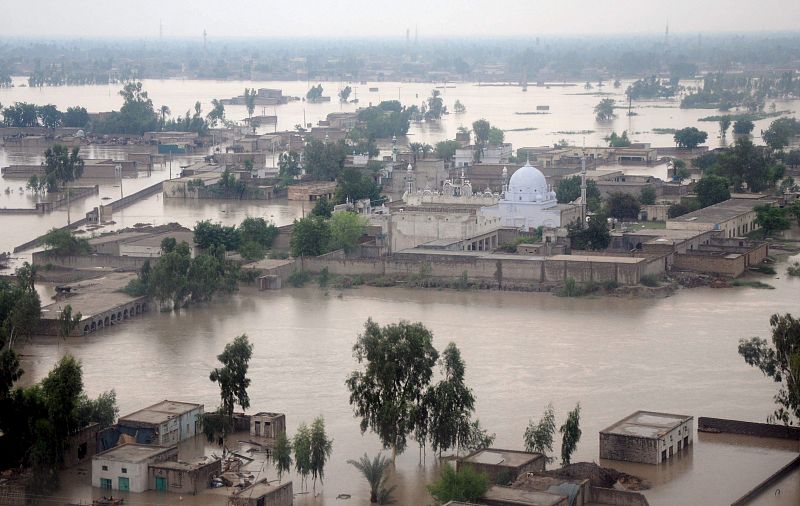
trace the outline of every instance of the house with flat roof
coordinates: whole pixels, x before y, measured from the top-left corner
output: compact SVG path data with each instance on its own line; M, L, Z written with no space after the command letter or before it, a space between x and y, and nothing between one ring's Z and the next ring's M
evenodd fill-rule
M683 450L687 450L693 441L693 417L689 416L646 411L640 410L617 422L604 430L600 431L600 458L650 464L658 464L664 462Z
M127 434L134 437L137 443L168 446L193 437L200 431L200 424L203 413L203 405L183 402L165 400L151 406L119 418L117 428L120 433Z
M92 486L107 490L114 490L134 492L143 492L148 489L148 465L177 459L178 448L135 444L124 444L93 456L92 462Z
M760 228L756 220L757 214L753 207L762 204L770 204L769 201L742 199L730 199L666 221L666 229L678 229L683 230L706 231L710 230L721 231L725 238L740 237Z
M250 435L274 439L280 435L286 433L286 423L285 414L281 413L265 412L260 412L250 417Z
M148 476L147 481L148 489L167 492L195 495L208 488L212 477L222 474L222 460L218 458L208 458L204 457L193 461L171 460L153 463L148 466Z
M542 454L521 451L492 448L486 448L474 452L457 460L457 468L470 467L477 472L486 474L493 483L509 483L514 481L521 475L528 472L544 471L546 458Z

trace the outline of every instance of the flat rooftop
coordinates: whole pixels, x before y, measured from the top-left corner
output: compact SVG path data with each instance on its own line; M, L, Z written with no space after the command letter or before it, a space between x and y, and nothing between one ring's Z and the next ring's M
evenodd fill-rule
M162 240L171 237L176 239L177 243L186 242L192 247L194 244L194 233L189 230L176 230L174 231L170 231L152 234L148 234L143 237L136 237L123 241L125 245L131 245L143 247L160 247Z
M462 461L488 465L493 465L509 467L518 467L544 457L541 454L511 450L489 448L478 451L463 458Z
M144 445L128 443L113 448L94 456L93 459L113 460L118 462L137 463L142 462L174 449L171 447L167 447L148 445Z
M160 424L172 418L203 407L203 404L198 404L165 400L158 403L125 416L119 418L119 422L133 422L153 424Z
M577 255L553 255L547 260L560 261L591 262L596 263L638 264L647 260L642 258L623 256L611 256Z
M72 295L43 307L42 312L42 318L50 320L59 318L63 306L69 304L72 308L73 314L80 312L84 320L90 320L93 316L143 298L130 296L118 290L126 286L130 280L136 277L136 273L110 273L103 277L91 279L65 285L72 289Z
M651 439L658 439L683 423L692 419L692 416L643 411L637 411L602 431L601 434L613 434Z
M185 461L165 461L149 465L152 467L162 469L181 471L192 471L217 462L220 462L221 459L209 458L197 459L189 462Z
M513 504L532 506L555 506L565 500L566 496L558 495L545 492L526 490L515 488L500 486L491 486L482 497L482 498L488 501L507 501Z
M747 199L730 199L705 208L668 220L674 222L720 223L737 217L752 211L754 207L760 203Z

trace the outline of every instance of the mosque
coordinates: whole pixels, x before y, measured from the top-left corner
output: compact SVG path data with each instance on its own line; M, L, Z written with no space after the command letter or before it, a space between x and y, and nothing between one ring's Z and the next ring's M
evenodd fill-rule
M501 197L495 205L482 207L477 214L486 217L495 217L500 219L501 226L507 228L514 228L526 231L540 227L551 228L558 228L580 219L580 207L573 204L558 204L556 194L552 186L548 184L543 173L528 162L522 167L514 172L507 184L504 184ZM503 180L507 181L507 170L503 168Z

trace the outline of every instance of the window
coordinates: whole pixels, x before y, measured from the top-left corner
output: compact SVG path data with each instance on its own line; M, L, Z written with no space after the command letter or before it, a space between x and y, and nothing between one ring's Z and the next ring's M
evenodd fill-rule
M111 479L101 478L100 481L100 488L102 489L111 490L112 488L112 481ZM106 467L105 465L104 468Z
M127 474L127 468L123 468L125 467L121 468L121 472L124 474Z
M108 471L108 467L107 465L103 465L102 468L103 471Z

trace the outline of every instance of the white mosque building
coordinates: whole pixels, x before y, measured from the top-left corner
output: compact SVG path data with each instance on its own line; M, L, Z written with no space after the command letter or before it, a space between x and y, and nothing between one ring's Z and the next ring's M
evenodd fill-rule
M542 226L548 228L558 228L580 219L580 207L573 204L558 204L553 187L549 185L543 173L529 163L515 171L508 182L504 187L502 196L496 205L482 207L479 212L480 216L500 218L501 226L526 230L534 229ZM505 182L507 170L503 169Z

